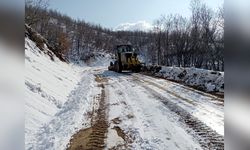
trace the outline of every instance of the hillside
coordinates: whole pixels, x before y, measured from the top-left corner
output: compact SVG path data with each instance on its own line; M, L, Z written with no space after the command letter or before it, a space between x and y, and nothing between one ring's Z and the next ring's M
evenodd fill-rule
M80 80L80 69L61 61L47 46L44 42L43 50L40 49L35 42L31 40L29 36L25 36L25 71L26 69L25 78L25 112L26 116L25 123L25 132L26 142L27 149L30 149L32 144L37 140L35 136L39 131L42 126L50 121L53 117L63 106L71 92Z

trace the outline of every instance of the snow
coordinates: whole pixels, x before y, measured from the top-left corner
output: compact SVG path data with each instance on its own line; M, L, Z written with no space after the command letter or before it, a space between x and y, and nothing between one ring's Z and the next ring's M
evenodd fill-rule
M161 77L172 80L185 83L186 85L195 86L204 90L204 91L211 92L219 92L224 93L224 72L214 71L202 69L194 68L171 67L162 66L162 68L160 72L155 74L156 76Z
M51 121L42 127L42 128L36 136L37 142L33 146L33 148L40 149L66 149L69 141L72 135L76 132L82 128L90 127L90 122L86 114L92 110L94 93L95 93L94 82L94 76L89 73L91 72L87 72L82 74L83 78L79 85L70 95L67 101L64 105L53 117Z
M90 62L89 65L89 66L94 67L106 67L110 65L111 55L105 52L96 52L94 57L88 61Z
M99 94L101 90L95 81L94 70L98 70L99 67L109 64L111 56L102 52L95 55L92 60L89 60L88 65L83 63L79 66L77 66L60 61L55 55L49 56L47 52L51 52L45 44L44 50L40 50L33 41L26 37L25 40L25 112L25 145L26 149L66 149L71 137L79 130L90 126L90 119L87 114L92 111L94 103L94 97Z
M145 21L137 21L139 22L131 23L123 23L117 26L114 30L117 31L145 31L145 32L149 31L153 29L153 26L149 23Z
M223 102L217 101L218 98L214 96L183 86L177 83L175 83L162 79L157 79L143 75L135 75L138 77L143 80L145 85L149 87L151 90L155 90L160 95L164 97L167 97L169 101L171 101L190 113L191 114L195 117L196 117L214 130L221 135L224 135L224 111Z
M124 140L120 137L118 136L117 131L116 131L113 129L109 128L108 130L107 139L106 143L108 143L107 148L110 149L113 147L115 147L115 146L124 144Z
M107 84L110 105L109 114L109 120L113 120L115 118L119 118L123 121L119 125L125 132L127 134L131 136L135 139L130 147L132 149L162 149L163 147L166 149L202 149L195 141L181 126L178 122L178 117L173 113L152 95L145 89L131 80L133 80L130 76L120 75L116 73L110 72L104 72L104 76L108 77L110 79L108 85ZM107 141L111 141L110 136L109 135ZM112 147L112 144L108 143L108 147ZM110 126L115 126L112 122Z
M36 136L43 126L52 120L56 113L63 109L66 101L68 101L68 97L73 89L76 88L77 84L81 79L80 72L81 72L80 68L68 64L60 61L56 56L53 56L54 61L45 53L50 50L46 48L43 52L37 47L35 43L28 38L25 38L25 102L25 133L26 145L25 143L27 149L32 149L32 144L36 143Z

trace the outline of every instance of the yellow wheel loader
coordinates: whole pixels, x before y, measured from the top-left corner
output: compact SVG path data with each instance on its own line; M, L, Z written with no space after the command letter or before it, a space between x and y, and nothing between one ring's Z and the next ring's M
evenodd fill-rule
M117 45L115 49L115 60L114 62L110 62L110 67L109 65L108 69L119 73L123 71L124 70L131 70L133 72L140 72L141 68L141 64L137 57L138 54L136 53L134 48L130 45Z

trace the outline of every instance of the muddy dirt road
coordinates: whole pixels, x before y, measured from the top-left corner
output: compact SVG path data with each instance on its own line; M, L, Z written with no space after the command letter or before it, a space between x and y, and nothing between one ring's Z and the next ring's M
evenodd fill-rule
M136 73L117 73L109 71L103 68L98 68L92 71L94 72L96 85L99 87L99 93L92 98L94 102L92 111L87 116L91 121L90 126L82 129L73 135L68 145L68 150L95 149L152 149L156 150L167 149L165 150L186 149L224 149L224 102L219 98L167 80L155 78Z

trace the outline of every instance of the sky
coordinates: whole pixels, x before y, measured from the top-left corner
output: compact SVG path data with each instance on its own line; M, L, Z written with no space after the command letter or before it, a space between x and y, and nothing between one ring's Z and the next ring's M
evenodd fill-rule
M149 23L153 23L155 19L159 18L162 15L174 14L178 13L186 17L190 16L190 0L49 0L49 7L69 16L75 19L80 19L90 23L99 24L104 27L113 29L119 25L125 23L132 23L140 21L145 21ZM223 5L224 0L203 0L209 7L213 9L217 9L218 7Z

